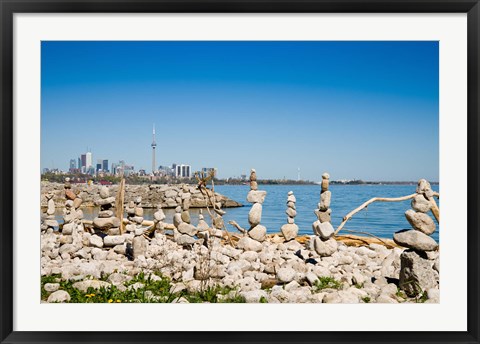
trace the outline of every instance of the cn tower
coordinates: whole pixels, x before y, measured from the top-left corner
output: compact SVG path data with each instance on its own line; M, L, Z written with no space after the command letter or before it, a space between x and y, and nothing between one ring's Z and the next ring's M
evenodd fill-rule
M156 170L156 166L155 157L156 157L155 152L156 147L155 134L155 125L153 125L153 140L151 145L152 149L152 174L154 174Z

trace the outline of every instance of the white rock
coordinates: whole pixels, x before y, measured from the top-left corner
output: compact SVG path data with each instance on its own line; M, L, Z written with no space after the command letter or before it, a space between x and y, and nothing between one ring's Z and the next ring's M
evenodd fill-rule
M258 252L262 251L263 245L259 242L250 238L251 237L243 237L238 241L237 246L237 247L246 251L253 251Z
M285 268L280 268L277 272L277 278L280 282L285 283L291 282L295 277L296 273L294 269L287 267Z
M60 286L60 284L58 283L46 283L44 286L44 290L48 292L54 292L58 290Z
M247 201L250 203L258 203L262 204L264 202L267 192L265 191L255 190L251 190L247 195Z
M62 290L58 290L54 292L48 297L47 302L52 303L58 303L67 302L71 300L70 296L67 291Z
M261 242L265 241L266 237L267 230L265 226L260 225L256 225L256 226L249 230L248 233L249 237L250 237L255 240Z
M108 235L103 238L103 242L105 246L115 246L123 244L125 241L125 237L121 235Z
M299 228L296 224L292 223L294 224L286 224L281 227L281 231L286 241L292 240L292 239L296 238L298 234Z
M104 281L94 280L86 280L78 282L77 282L72 285L75 288L83 292L87 292L89 287L97 290L103 287L104 288L108 288L112 285L109 283Z
M326 257L330 256L335 252L337 251L338 246L337 242L334 238L330 238L330 239L326 241L322 241L319 237L315 237L314 242L314 248L317 253L322 257Z
M262 204L258 203L254 203L250 211L248 216L248 220L250 224L252 227L256 226L261 223L262 209Z

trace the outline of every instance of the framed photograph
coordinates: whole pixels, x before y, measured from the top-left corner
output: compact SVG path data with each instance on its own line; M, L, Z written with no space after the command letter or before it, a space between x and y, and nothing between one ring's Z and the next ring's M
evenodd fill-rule
M1 342L316 342L433 342L478 343L479 239L478 235L479 37L479 1L330 1L289 2L201 1L187 2L149 1L1 1L2 34L1 43L2 165L1 208Z

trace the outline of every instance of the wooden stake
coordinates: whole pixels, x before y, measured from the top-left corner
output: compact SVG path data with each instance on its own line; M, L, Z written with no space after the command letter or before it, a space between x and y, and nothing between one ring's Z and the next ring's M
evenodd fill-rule
M115 205L116 209L115 216L119 219L123 219L124 206L125 186L125 179L126 178L122 177L117 194L116 202ZM120 234L123 234L125 231L125 227L123 221L120 221L120 226L119 231L120 229Z

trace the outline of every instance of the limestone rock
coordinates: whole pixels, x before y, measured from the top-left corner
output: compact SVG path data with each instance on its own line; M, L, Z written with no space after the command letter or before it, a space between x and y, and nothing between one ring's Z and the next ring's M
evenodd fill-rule
M281 227L281 231L286 241L292 240L292 239L296 238L298 234L299 228L296 224L292 223L294 224L286 224Z
M260 224L261 220L262 212L262 204L258 203L254 203L250 211L248 216L248 220L251 226L253 227L259 224Z
M287 268L280 268L277 272L276 276L279 282L283 283L287 283L292 281L293 280L294 280L296 274L295 270L289 267L285 267Z
M106 199L106 198L110 197L110 191L108 187L106 186L102 186L100 189L100 190L99 194L102 199Z
M320 198L320 203L319 210L324 211L328 210L330 206L331 202L331 191L324 191L326 192L322 192Z
M104 243L101 237L97 235L91 235L89 239L89 245L92 247L102 248Z
M248 235L253 239L257 241L261 242L265 241L266 237L266 234L267 230L265 226L259 225L257 225L248 231Z
M425 198L426 197L422 194L418 194L411 200L411 205L414 210L418 212L426 213L427 212L431 209L432 205L429 200Z
M435 273L432 266L434 262L423 257L413 250L408 250L403 252L400 256L401 261L399 287L404 290L407 295L411 297L416 296L426 290L436 287L438 283Z
M54 292L48 297L47 302L52 303L58 303L69 302L71 298L67 291L61 290L59 290Z
M423 233L419 231L413 229L411 230L405 230L394 233L393 239L395 243L401 246L409 248L420 251L432 251L438 248L438 243L434 239Z
M325 210L327 211L322 211L318 209L317 208L314 212L318 219L321 223L326 222L331 222L331 209Z
M139 257L140 256L145 256L146 251L147 247L147 240L141 236L135 236L133 240L133 255L135 259Z
M264 202L267 192L265 191L255 190L251 190L247 195L247 201L251 203L258 203L262 204Z
M313 223L313 225L314 233L320 237L321 239L326 240L332 237L334 233L334 229L331 223L329 222L323 222L323 223L318 220Z
M410 209L405 212L405 215L408 221L412 226L415 229L425 234L430 235L435 232L436 226L432 218L428 215L424 213L420 212L416 212Z
M183 222L181 223L180 223L177 229L182 234L186 234L190 236L194 236L197 232L197 228L189 223Z
M315 237L314 242L314 248L317 253L322 257L326 257L330 256L337 251L338 246L337 242L334 238L330 238L330 239L326 241L322 241L319 237Z
M125 241L125 237L121 235L108 235L104 237L103 240L105 246L115 246L123 244Z
M93 220L93 224L95 228L104 229L108 229L112 227L119 227L120 225L120 221L119 219L115 217L105 218L100 218L98 217Z
M75 288L83 292L87 292L89 288L92 288L97 290L103 287L104 288L108 288L111 286L110 283L104 281L94 280L86 280L78 282L77 282L72 285Z
M263 246L261 243L246 236L240 239L237 244L237 247L246 251L253 251L258 252L262 251Z

